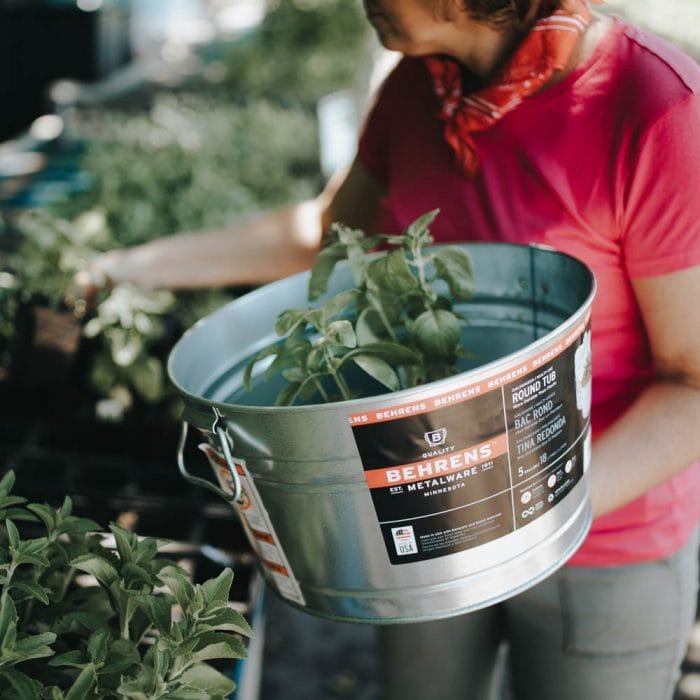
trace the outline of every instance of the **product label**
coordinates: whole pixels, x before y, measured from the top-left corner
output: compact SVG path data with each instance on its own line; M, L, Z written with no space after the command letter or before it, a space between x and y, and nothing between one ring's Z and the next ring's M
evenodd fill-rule
M261 564L266 570L269 579L283 598L305 606L305 599L273 527L267 512L244 460L233 457L233 461L242 486L241 497L235 506L250 544ZM234 494L233 479L225 458L208 443L202 443L197 446L206 455L222 489L229 494Z
M391 563L398 564L429 559L469 549L504 536L534 521L560 502L581 478L588 456L583 453L588 433L591 396L590 337L587 318L568 336L512 368L463 387L409 403L351 415L349 419Z

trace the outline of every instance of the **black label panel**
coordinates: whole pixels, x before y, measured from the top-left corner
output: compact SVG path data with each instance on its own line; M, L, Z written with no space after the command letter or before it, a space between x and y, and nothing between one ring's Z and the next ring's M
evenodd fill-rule
M558 504L582 477L584 468L584 445L589 426L590 394L590 333L584 321L570 335L536 355L507 370L455 390L410 403L351 415L350 421L391 563L399 564L423 560L458 552L498 539L530 523Z

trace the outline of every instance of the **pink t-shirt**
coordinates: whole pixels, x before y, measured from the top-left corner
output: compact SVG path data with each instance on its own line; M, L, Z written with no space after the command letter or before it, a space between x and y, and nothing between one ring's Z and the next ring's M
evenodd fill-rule
M552 88L531 97L489 129L474 134L482 169L473 180L459 175L453 164L453 154L442 135L442 124L428 74L420 59L404 58L383 85L367 121L360 142L359 157L366 168L389 188L381 203L377 229L387 233L400 232L419 215L438 207L441 212L430 230L438 242L473 240L547 244L587 262L597 278L598 288L592 314L593 390L592 426L594 438L622 414L654 374L648 344L629 278L663 274L700 264L700 67L671 45L618 19L588 60ZM588 537L569 563L597 566L643 561L669 555L686 541L700 516L700 462L619 510L596 520Z

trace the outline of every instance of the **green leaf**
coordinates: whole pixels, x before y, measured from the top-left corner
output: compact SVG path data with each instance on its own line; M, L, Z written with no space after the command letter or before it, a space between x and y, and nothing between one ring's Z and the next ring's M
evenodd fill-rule
M475 283L473 262L470 255L464 250L455 246L440 248L435 255L434 260L437 276L446 281L453 297L459 301L468 301L473 296Z
M330 277L335 269L336 264L346 258L346 247L340 243L332 243L323 249L318 253L312 266L309 280L308 293L308 298L313 301L322 295L326 291Z
M83 571L95 577L97 581L106 586L109 586L120 578L117 570L107 559L95 554L86 554L70 561L70 565L78 570Z
M234 576L233 571L229 568L225 568L216 578L210 579L201 584L201 590L204 596L205 601L208 606L218 605L223 606L228 603L230 590Z
M139 606L145 611L153 625L163 634L169 634L172 622L172 609L171 600L161 595L147 595L143 594L136 597Z
M88 640L88 654L91 661L96 664L100 663L105 660L108 648L109 633L104 629L100 629L91 634Z
M57 635L50 632L33 635L17 640L14 645L14 653L19 656L22 660L27 660L35 658L41 658L54 655L53 651L48 645L55 642Z
M346 320L338 320L330 323L326 330L325 339L329 344L342 346L348 348L355 348L357 345L357 339L352 324Z
M141 666L138 673L135 677L124 678L118 688L117 693L117 697L132 700L151 700L154 696L153 692L156 684L156 674L149 666Z
M112 522L109 527L115 539L115 543L121 560L124 564L134 561L135 557L135 551L138 546L138 540L136 535Z
M339 293L333 297L321 307L323 321L326 322L332 319L342 313L347 313L352 306L360 293L358 289L350 289Z
M49 567L50 563L45 555L48 547L48 542L47 538L37 538L20 542L14 555L14 560L15 564L29 564L44 568Z
M379 289L386 289L398 294L402 294L415 289L419 286L419 282L410 269L403 250L397 249L389 252L370 263L367 270L367 276Z
M106 337L111 340L111 357L114 364L121 368L125 368L130 366L134 363L144 350L144 339L139 335L129 330L118 328L114 328Z
M17 513L15 506L19 506L25 504L27 499L21 497L8 495L0 498L0 514L7 516L13 517L13 513Z
M248 637L252 636L253 632L245 618L237 611L230 607L226 607L216 611L214 614L207 616L200 621L203 627L215 631L221 631L234 632Z
M367 290L366 299L370 307L384 316L389 324L393 326L399 323L403 309L405 308L405 303L399 300L396 295L385 290L378 289L375 291Z
M456 347L460 339L460 322L454 314L445 310L439 309L426 311L419 316L415 321L412 329L412 333L421 349L430 357L444 358L449 357L455 353Z
M134 642L126 639L116 639L112 643L103 667L101 669L101 674L111 674L120 673L130 667L141 663L141 657Z
M181 569L175 566L166 566L157 575L157 577L171 592L182 609L188 609L194 598L194 588L187 576Z
M416 245L424 246L434 242L428 231L430 226L439 213L440 209L434 209L421 216L409 225L404 234L407 239Z
M6 496L12 489L15 483L16 478L14 470L8 470L3 476L0 480L0 497Z
M17 528L11 520L7 519L5 522L5 526L7 531L8 539L9 544L11 548L16 550L19 546L20 542L20 536Z
M181 675L180 680L188 686L199 689L207 693L208 697L227 697L232 693L235 688L235 683L208 664L202 663L191 666Z
M47 662L49 666L59 667L64 666L69 667L82 668L86 662L86 658L82 651L75 649L77 650L71 650L59 655L55 656Z
M133 387L141 398L150 403L154 403L162 398L164 391L164 367L162 361L156 357L152 356L141 355L131 366L129 372L129 377Z
M68 691L65 695L65 700L84 700L94 688L97 682L97 678L96 669L94 664L88 664L80 673L73 683Z
M294 401L301 387L301 382L292 382L294 383L287 384L280 392L277 397L275 404L277 406L282 406L291 405Z
M56 528L57 520L57 514L55 510L46 504L41 504L33 503L27 505L27 509L36 515L44 524L49 535L53 533Z
M282 336L292 332L301 324L306 320L307 315L307 311L302 309L290 309L282 312L279 316L275 324L275 331L278 335Z
M355 324L355 331L358 343L360 347L368 344L378 342L387 338L387 333L380 316L377 310L373 308L367 308L360 313Z
M277 344L274 344L262 349L251 358L246 366L243 379L244 385L247 391L251 391L252 387L252 375L255 365L260 361L270 356L274 356L278 354L280 349Z
M291 367L284 369L281 373L282 377L288 382L303 382L306 377L306 372L300 367Z
M16 598L18 602L22 600L33 599L38 600L45 605L49 605L49 599L48 595L51 591L33 580L13 580L10 585L10 589L20 591L25 595L20 598Z
M17 611L14 603L7 590L5 590L0 597L0 647L4 649L12 646L16 637ZM8 646L8 642L11 637L13 639Z
M206 661L220 659L241 659L246 657L247 653L245 646L237 637L230 634L214 632L209 632L200 636L197 645L192 653L192 658L197 661Z
M352 361L360 367L365 372L377 381L392 391L396 391L400 389L400 383L398 377L394 371L385 361L378 357L367 354L360 354L352 357Z
M91 612L80 610L76 610L60 617L55 623L53 627L54 631L59 634L68 633L79 633L92 632L98 629L106 628L108 624L108 618L96 612Z
M82 537L85 533L102 531L102 527L94 521L88 518L72 516L67 516L59 525L59 529L64 532L78 536L84 541Z
M31 678L24 673L14 668L8 668L0 671L0 678L5 680L12 689L16 695L16 700L36 700L42 687L41 683Z
M422 357L416 352L405 345L399 343L389 342L376 342L369 343L358 348L357 352L363 354L370 354L378 357L393 365L420 365L423 361ZM354 353L350 353L348 357L354 357Z

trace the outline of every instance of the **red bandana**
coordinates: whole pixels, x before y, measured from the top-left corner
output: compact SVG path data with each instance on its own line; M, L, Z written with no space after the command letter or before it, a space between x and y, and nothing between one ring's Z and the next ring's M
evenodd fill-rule
M575 11L558 10L553 15L536 21L529 33L488 87L470 94L464 94L459 62L444 56L428 56L424 60L433 82L434 91L441 103L439 118L445 122L444 137L455 152L457 165L465 175L474 176L480 165L471 133L490 127L549 81L555 72L566 68L581 36L593 19L586 0L573 0Z

